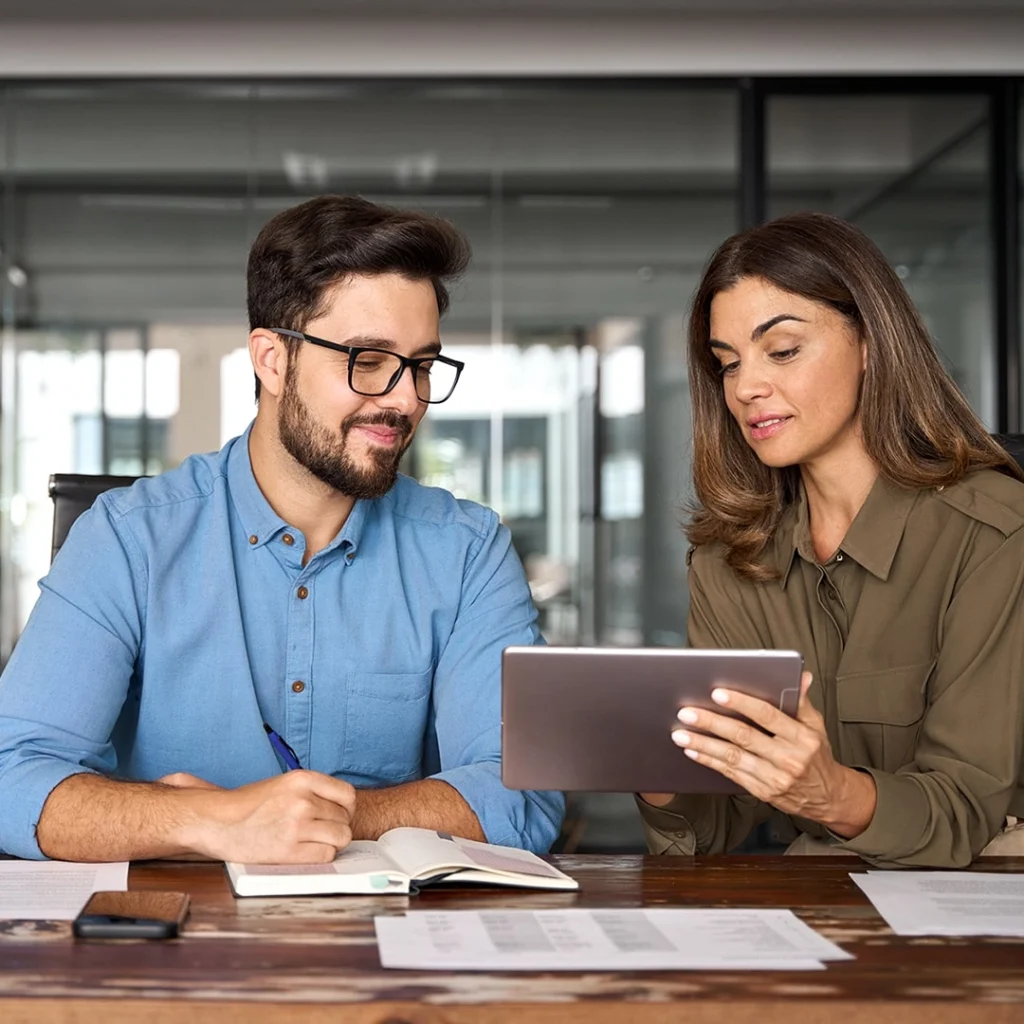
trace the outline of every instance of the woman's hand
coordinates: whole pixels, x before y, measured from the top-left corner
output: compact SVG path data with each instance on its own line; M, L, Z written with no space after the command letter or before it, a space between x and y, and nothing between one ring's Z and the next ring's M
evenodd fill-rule
M749 720L737 719L699 708L685 707L677 714L682 727L673 731L672 739L694 761L712 768L743 787L748 793L788 814L820 822L837 834L850 839L864 831L875 812L876 788L869 774L846 768L834 759L822 716L810 705L807 695L812 679L810 672L802 675L797 715L795 720L761 699L718 687L712 694L712 700ZM748 723L753 722L767 731L768 736Z

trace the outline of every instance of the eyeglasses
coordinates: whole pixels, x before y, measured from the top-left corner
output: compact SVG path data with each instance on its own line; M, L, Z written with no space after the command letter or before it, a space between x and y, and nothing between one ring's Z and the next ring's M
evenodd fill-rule
M383 349L339 344L300 332L281 328L270 328L274 333L293 338L348 355L348 386L355 393L366 396L379 396L389 393L398 383L406 368L410 368L417 398L424 403L438 404L447 400L454 390L465 364L460 361L440 355L411 358Z

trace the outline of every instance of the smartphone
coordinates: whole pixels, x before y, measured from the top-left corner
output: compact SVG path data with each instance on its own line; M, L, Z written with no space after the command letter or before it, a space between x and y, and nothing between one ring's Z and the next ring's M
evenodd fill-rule
M177 937L181 926L189 912L190 897L185 893L162 891L102 891L93 893L73 922L73 935L82 938L141 938L164 939Z

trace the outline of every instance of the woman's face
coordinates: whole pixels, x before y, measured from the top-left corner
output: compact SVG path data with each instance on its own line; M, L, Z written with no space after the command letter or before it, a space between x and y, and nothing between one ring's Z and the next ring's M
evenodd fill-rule
M815 463L852 445L862 447L859 434L858 405L860 386L866 364L866 348L855 329L842 315L830 307L783 290L760 278L744 278L731 288L716 294L711 304L710 345L720 363L725 403L751 447L766 466L779 467Z

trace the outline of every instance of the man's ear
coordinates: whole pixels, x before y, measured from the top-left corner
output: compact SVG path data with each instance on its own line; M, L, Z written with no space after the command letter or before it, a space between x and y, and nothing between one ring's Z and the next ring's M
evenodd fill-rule
M249 339L249 351L254 371L261 384L261 391L279 399L283 392L288 363L288 352L287 347L279 335L262 327L251 332Z

